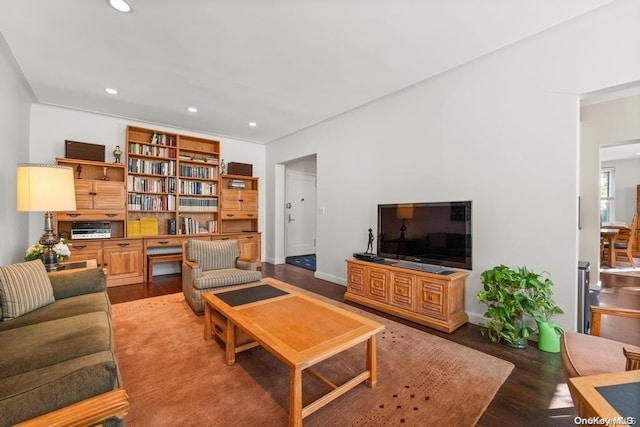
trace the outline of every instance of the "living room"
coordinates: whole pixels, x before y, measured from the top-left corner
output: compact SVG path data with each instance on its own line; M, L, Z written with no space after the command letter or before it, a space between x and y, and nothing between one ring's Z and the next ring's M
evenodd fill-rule
M550 28L432 75L422 75L407 87L290 134L263 143L185 128L179 132L220 139L224 160L253 164L254 175L260 178L260 230L263 234L263 262L280 264L284 257L282 173L287 162L313 155L317 156L317 203L324 213L317 216L317 278L342 285L346 284L346 259L366 248L367 229L376 225L378 203L473 200L474 266L467 280L465 307L472 323L482 323L483 308L476 300L482 271L496 264L524 265L553 274L555 299L565 312L554 320L567 330L575 329L577 317L577 260L588 260L595 269L599 262L598 138L582 141L580 101L584 95L612 89L624 89L640 81L638 6L634 1L592 2L592 9ZM25 249L42 234L42 215L18 213L15 208L15 165L22 162L49 163L63 156L65 139L105 144L108 152L122 142L127 124L171 130L176 127L155 118L118 117L38 102L12 53L11 40L2 39L0 47L0 77L3 142L0 176L6 185L0 194L2 217L0 227L6 243L0 248L0 265L21 261ZM637 139L638 133L614 139L618 141ZM578 228L580 196L582 229Z

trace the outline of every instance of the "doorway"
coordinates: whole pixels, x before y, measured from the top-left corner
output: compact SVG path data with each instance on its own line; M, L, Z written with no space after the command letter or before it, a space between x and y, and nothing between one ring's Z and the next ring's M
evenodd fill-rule
M292 265L315 271L316 267L316 189L315 156L286 164L285 173L285 211L284 225L285 239L285 262Z

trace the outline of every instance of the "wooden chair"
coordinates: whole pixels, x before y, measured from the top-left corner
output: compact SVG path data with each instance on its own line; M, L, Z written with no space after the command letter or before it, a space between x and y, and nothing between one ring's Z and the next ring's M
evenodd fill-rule
M633 246L635 243L637 235L637 215L634 215L630 228L620 228L614 242L614 252L617 262L619 257L620 257L631 264L631 266L635 268L635 263L633 257Z
M640 310L613 308L609 307L591 306L591 327L590 334L586 334L571 332L562 333L560 349L562 365L567 379L573 377L617 372L640 369L640 347L608 339L600 336L601 320L603 315L609 315L640 319ZM576 400L570 387L574 404Z

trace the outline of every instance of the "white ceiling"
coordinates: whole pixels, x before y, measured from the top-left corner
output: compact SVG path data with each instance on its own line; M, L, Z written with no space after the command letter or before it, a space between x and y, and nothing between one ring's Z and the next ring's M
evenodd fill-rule
M106 0L22 0L0 2L0 29L39 102L262 143L266 143L332 117L518 41L611 2L612 0L313 0L129 0L134 11L124 15L109 7ZM117 88L119 96L105 94L105 87ZM186 112L188 106L198 107L198 114ZM248 127L250 121L257 122L257 127Z

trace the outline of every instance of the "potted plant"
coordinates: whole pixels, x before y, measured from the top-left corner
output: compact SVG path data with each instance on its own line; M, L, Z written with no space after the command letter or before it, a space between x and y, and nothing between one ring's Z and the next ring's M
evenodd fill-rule
M553 293L552 290L553 284L547 272L544 277L540 276L539 281L532 296L534 301L534 306L532 311L528 313L536 322L538 329L538 348L543 351L555 353L560 352L560 336L564 331L560 326L554 323L550 322L550 318L555 315L563 313L563 311L554 301L552 297Z
M530 316L537 321L548 321L549 317L563 311L553 302L551 288L554 284L550 279L548 273L536 273L525 266L514 268L503 265L498 265L482 273L480 278L484 288L477 294L477 300L487 306L487 310L483 315L490 320L486 325L486 332L492 342L502 342L510 346L518 348L524 348L528 345L527 340L533 329L525 324L524 315Z

